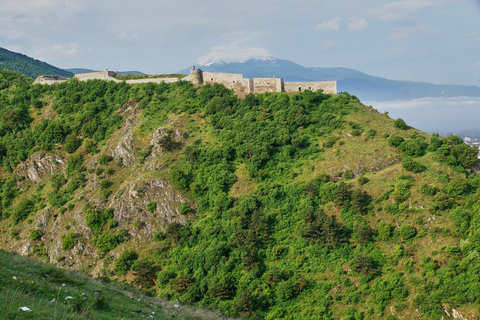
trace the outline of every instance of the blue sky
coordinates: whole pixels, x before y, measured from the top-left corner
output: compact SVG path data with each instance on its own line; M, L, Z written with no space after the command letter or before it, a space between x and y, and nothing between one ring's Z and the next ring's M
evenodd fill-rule
M248 0L241 1L221 0L134 0L0 0L0 47L23 53L62 68L80 67L93 69L138 70L149 73L171 73L202 61L219 60L234 61L271 56L291 60L307 67L345 67L357 69L367 73L392 79L422 81L447 84L480 85L480 0L402 0L398 1L362 0Z

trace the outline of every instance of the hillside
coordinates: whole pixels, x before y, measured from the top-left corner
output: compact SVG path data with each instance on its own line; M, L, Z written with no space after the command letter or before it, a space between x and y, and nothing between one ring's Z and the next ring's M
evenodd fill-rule
M463 96L480 97L480 87L473 86L451 85L439 85L422 82L391 80L366 74L355 69L341 68L307 68L288 60L271 58L269 59L252 59L239 63L211 62L197 66L203 70L214 72L240 73L247 77L271 77L284 78L285 81L328 81L333 80L337 81L337 87L339 92L347 92L358 97L363 101L373 101L406 100L428 97L454 97ZM188 68L181 71L181 73L188 74L189 70Z
M66 269L77 269L90 274L130 282L165 299L217 309L227 315L258 319L439 319L457 311L468 318L479 315L479 204L480 177L471 171L478 153L454 136L442 138L411 128L400 119L394 120L361 103L348 93L329 95L318 92L259 94L240 100L221 85L195 87L189 82L132 85L99 81L80 82L73 80L53 86L30 85L32 80L3 70L0 74L0 205L0 248L41 259Z
M113 282L106 278L100 279L94 279L79 272L65 271L29 258L0 250L0 310L2 319L140 319L146 317L152 319L210 319L228 320L217 313L198 308L193 308L154 298L129 285ZM27 307L30 311L21 311L22 307Z
M45 62L40 61L29 57L23 54L17 53L7 50L3 48L0 48L0 69L5 69L19 73L31 78L35 78L40 75L56 75L64 77L72 77L73 73L57 68Z

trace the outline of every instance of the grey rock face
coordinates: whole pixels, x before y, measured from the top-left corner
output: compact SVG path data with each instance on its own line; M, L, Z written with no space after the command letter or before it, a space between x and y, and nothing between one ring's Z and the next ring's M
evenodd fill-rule
M63 158L58 155L53 155L42 153L38 153L33 155L28 159L24 162L20 164L18 169L17 174L25 177L36 183L40 183L44 177L48 174L54 174L58 172L64 172L66 167L66 162Z

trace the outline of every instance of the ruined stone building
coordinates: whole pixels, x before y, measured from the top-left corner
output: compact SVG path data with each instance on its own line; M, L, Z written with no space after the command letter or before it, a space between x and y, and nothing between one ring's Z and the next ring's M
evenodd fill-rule
M280 92L296 92L308 90L314 91L321 90L326 93L333 94L337 93L336 81L293 82L284 82L282 78L244 78L242 74L208 72L193 68L189 75L184 78L154 78L127 80L125 82L130 84L141 83L159 83L163 82L168 83L180 81L190 81L193 85L213 84L217 83L223 85L227 88L233 90L240 97L253 93ZM102 80L120 82L124 81L115 78L118 73L106 70L105 71L79 74L75 74L74 78L80 81L97 80ZM40 76L35 80L34 84L53 84L68 81L68 79L55 76Z

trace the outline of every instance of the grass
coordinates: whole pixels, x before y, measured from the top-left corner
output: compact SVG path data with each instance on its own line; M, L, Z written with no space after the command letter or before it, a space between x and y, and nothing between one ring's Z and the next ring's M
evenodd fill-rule
M138 319L142 318L157 319L226 319L216 312L203 309L180 305L180 304L151 297L124 283L102 281L101 279L95 279L78 272L64 270L12 253L0 250L0 318L5 319ZM18 308L27 307L33 311L23 312Z

